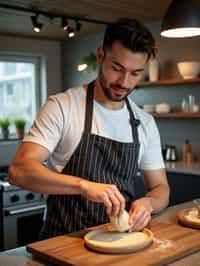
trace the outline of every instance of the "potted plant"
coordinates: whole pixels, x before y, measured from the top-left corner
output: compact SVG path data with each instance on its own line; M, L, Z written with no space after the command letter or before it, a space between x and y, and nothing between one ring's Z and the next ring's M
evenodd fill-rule
M86 64L87 66L87 68L85 68L89 71L96 71L97 67L96 58L96 56L92 51L89 55L82 57L81 62L81 64Z
M16 129L16 133L18 137L19 139L20 137L20 139L24 137L24 136L26 121L24 118L17 118L19 119L15 119L14 122Z
M9 135L9 131L10 121L7 117L6 119L1 119L0 121L0 125L2 133L2 135L4 139L8 139Z

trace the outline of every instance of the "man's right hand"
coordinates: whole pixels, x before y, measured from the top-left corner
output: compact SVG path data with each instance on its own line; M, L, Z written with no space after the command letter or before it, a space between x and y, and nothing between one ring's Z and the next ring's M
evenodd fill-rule
M116 217L120 216L125 208L125 200L123 196L119 191L116 186L117 185L92 182L85 180L81 180L80 183L81 195L92 201L102 203L106 206L106 211L109 217L110 216Z

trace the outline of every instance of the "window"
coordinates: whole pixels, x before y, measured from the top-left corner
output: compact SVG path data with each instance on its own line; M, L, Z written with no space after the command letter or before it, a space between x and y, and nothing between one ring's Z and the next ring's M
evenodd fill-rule
M40 58L38 57L10 56L0 55L0 119L8 118L12 121L17 118L24 118L28 121L26 127L29 128L32 124L40 105L42 101L42 95L44 95L41 90L40 85ZM10 125L10 132L14 134L15 133L15 129L14 125Z

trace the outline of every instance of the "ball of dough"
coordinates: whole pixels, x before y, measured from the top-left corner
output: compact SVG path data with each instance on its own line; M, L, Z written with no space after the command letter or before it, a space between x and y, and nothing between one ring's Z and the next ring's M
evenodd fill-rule
M116 230L120 232L124 232L128 230L129 229L129 225L128 221L129 219L129 215L126 210L124 210L121 216L117 217L111 217L110 215L110 221L112 225Z

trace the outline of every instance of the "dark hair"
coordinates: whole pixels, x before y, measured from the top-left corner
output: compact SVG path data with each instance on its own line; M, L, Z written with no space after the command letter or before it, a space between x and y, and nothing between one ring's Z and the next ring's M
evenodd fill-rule
M123 44L123 46L129 49L134 52L142 52L147 53L148 57L148 61L149 60L151 56L155 58L155 41L153 36L151 32L142 24L137 20L136 19L122 18L115 22L108 25L105 31L105 33L103 43L103 47L105 51L109 49L111 49L112 45L115 41L118 41Z

